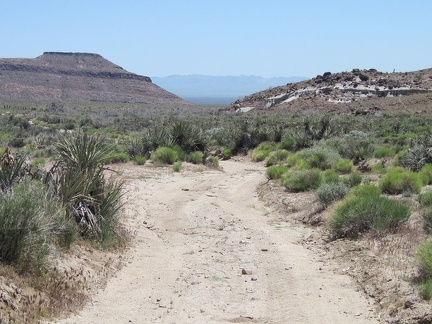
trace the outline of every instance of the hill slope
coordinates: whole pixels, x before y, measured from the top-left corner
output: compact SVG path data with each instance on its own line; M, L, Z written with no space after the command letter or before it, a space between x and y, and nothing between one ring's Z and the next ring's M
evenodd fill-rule
M107 102L188 104L184 100L154 84L149 77L139 75L131 73L105 59L98 54L86 53L45 52L39 57L28 59L0 58L0 99L7 100L40 101L50 100L63 101L96 101Z
M432 114L432 68L413 72L397 73L385 73L379 72L374 69L366 70L354 69L350 72L333 73L327 72L310 80L273 88L252 94L231 104L229 109L237 111L263 113L350 113L356 114L411 113Z

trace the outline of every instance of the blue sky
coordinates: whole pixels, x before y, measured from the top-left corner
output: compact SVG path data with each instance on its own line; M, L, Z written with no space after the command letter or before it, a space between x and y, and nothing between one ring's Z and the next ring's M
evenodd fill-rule
M84 52L96 53L132 72L149 76L166 76L175 74L236 75L256 75L265 77L286 76L298 76L313 77L328 71L334 72L347 71L353 68L375 68L383 72L400 71L412 71L432 67L432 0L364 0L360 1L344 0L160 0L119 0L115 1L85 0L66 1L62 0L0 0L0 57L15 57L32 58L40 55L45 51Z

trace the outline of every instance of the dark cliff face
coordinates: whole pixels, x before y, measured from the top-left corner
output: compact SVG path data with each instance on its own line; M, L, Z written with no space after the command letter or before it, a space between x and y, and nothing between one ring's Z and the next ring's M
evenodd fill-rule
M0 99L9 100L37 100L88 101L146 103L159 103L188 104L184 100L152 83L149 77L131 73L105 59L100 54L86 53L45 52L44 54L33 59L0 59Z

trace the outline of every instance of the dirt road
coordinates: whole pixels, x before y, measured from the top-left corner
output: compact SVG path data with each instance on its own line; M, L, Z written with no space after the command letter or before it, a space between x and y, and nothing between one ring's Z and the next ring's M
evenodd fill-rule
M312 252L296 242L308 234L309 229L277 222L278 214L265 206L258 198L255 189L265 179L263 166L245 161L227 161L220 163L224 171L208 170L201 172L186 171L181 173L173 173L167 169L132 166L125 169L124 176L127 181L128 195L127 214L129 226L137 231L133 247L128 253L128 263L117 275L108 282L106 289L93 297L91 302L77 315L58 323L375 323L372 302L356 290L349 277L335 274L332 265L327 264Z

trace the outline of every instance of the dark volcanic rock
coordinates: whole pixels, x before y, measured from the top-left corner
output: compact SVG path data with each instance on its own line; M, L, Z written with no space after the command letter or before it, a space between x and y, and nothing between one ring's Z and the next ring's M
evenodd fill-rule
M113 102L174 104L188 104L186 101L152 83L149 77L131 73L105 59L100 54L83 53L46 52L42 55L33 59L0 59L0 99L7 100L43 101L90 101Z
M432 68L413 72L385 73L379 72L375 69L361 70L356 68L349 72L332 73L328 72L309 80L281 86L252 94L234 102L228 109L238 112L269 114L286 113L290 114L315 113L378 115L386 114L407 113L432 114Z

